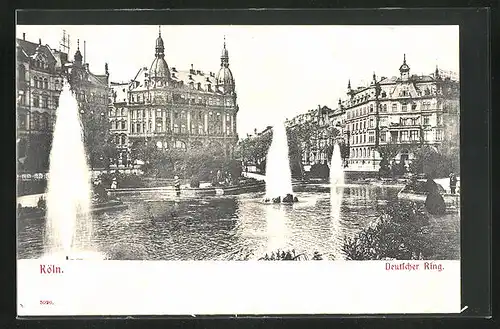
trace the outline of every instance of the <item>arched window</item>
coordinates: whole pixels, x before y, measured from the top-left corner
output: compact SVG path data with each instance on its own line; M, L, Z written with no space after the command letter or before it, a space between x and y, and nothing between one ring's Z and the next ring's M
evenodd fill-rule
M38 130L40 126L40 116L38 112L34 112L33 115L33 128L34 130Z
M182 141L178 140L176 141L175 142L174 147L178 149L186 149L186 143Z
M46 130L49 129L50 125L50 118L48 113L44 113L42 119L42 129Z
M40 100L39 95L35 94L32 96L33 100L33 106L35 107L39 107L40 103Z
M120 140L121 138L120 144L125 145L126 143L126 137L125 135L121 135Z
M42 103L41 106L43 108L48 108L48 96L44 94L44 95L41 96Z
M33 77L33 86L36 88L38 88L38 77L34 76L36 77Z
M126 129L126 121L124 120L122 120L121 125L121 129L124 129L122 130Z
M21 81L25 81L26 79L26 71L24 65L20 65L18 71L18 79Z
M48 89L48 80L46 77L43 81L43 87L44 89Z
M115 142L118 146L120 143L120 137L117 135L115 135Z

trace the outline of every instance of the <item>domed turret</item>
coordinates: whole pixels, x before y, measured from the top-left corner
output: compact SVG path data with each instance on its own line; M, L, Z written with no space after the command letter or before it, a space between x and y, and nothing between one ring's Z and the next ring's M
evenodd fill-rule
M74 59L75 63L81 64L82 63L83 57L80 51L79 46L79 40L77 40L77 51L75 52Z
M225 94L230 94L234 92L234 85L235 85L233 76L231 71L229 68L229 60L228 51L226 47L225 38L224 36L224 43L221 58L221 67L216 77L216 82L217 90Z
M403 80L407 80L409 76L410 67L408 66L406 62L406 57L404 53L404 57L403 64L401 65L399 70L400 70L401 77Z
M161 36L161 31L160 29L158 37L156 40L155 51L155 58L151 64L150 73L150 78L153 86L158 87L167 85L170 78L170 71L168 66L164 58L164 44L163 40Z

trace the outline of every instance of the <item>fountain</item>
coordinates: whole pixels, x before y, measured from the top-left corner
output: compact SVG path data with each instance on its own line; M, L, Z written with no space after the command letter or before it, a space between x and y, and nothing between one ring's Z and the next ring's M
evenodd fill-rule
M330 170L330 183L332 187L340 186L344 185L344 175L343 164L341 156L340 148L337 142L334 145L331 161Z
M90 214L91 202L91 192L90 173L87 162L83 140L83 131L78 112L78 104L70 89L70 84L66 80L60 95L59 105L56 112L56 121L53 136L52 147L50 153L50 162L46 201L47 203L45 241L45 252L49 255L61 255L67 259L84 250L89 250L92 231L92 223Z
M288 143L286 129L284 122L280 122L273 126L273 133L272 142L267 154L265 182L266 182L266 190L265 201L268 202L272 201L273 203L288 202L296 202L297 198L293 196L291 173L289 161Z
M331 209L332 231L332 238L336 240L335 248L332 252L334 255L336 260L344 259L340 246L341 240L341 235L340 215L343 196L344 178L344 172L340 149L338 143L335 143L332 155L330 169L330 203Z

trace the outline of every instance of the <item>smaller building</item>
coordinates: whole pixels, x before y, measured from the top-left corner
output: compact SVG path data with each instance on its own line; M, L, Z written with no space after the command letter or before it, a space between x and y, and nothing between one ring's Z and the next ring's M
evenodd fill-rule
M104 69L105 73L102 75L98 75L91 72L89 68L89 63L85 63L79 48L79 42L75 53L73 62L66 63L63 68L64 72L68 79L79 106L80 118L82 122L84 133L84 141L89 162L91 169L109 167L109 162L108 158L112 155L114 148L110 139L109 130L108 112L109 96L109 77L108 66L106 63Z
M111 82L110 87L110 95L109 110L108 114L110 123L110 133L114 141L114 143L117 149L117 156L113 162L113 166L126 167L129 165L130 155L128 135L129 127L127 102L129 97L128 93L129 83L119 83Z

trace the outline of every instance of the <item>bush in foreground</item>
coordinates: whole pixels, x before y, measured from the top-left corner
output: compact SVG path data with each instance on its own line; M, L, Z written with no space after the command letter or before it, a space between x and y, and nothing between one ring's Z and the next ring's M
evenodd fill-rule
M342 250L348 260L370 260L393 259L403 260L418 259L424 259L430 254L431 242L422 232L422 228L429 224L428 216L422 207L411 202L393 201L387 205L383 214L371 225L367 227L360 232L353 238L345 238Z

